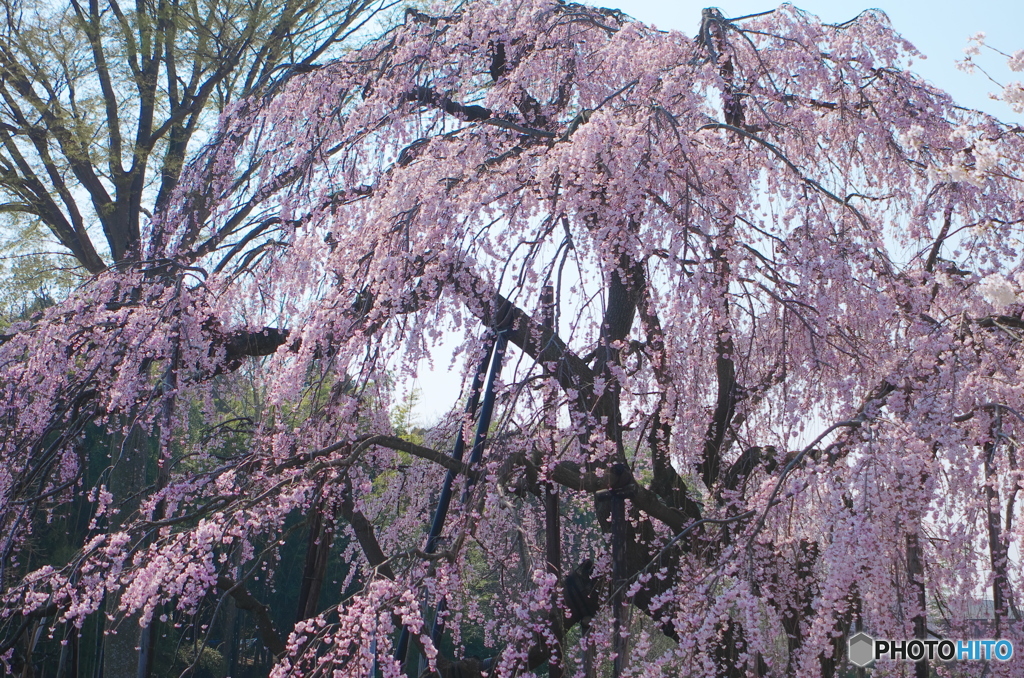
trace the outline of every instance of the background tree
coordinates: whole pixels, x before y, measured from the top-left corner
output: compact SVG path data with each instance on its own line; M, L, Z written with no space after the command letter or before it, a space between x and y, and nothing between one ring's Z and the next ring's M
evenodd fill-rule
M302 0L283 3L171 2L160 0L124 8L117 2L3 3L5 21L0 38L0 169L0 188L5 198L4 211L29 215L42 222L91 274L140 256L141 216L163 208L178 180L194 136L235 101L265 91L272 83L338 52L339 46L389 3L379 0L332 1Z
M476 3L446 17L407 11L404 24L369 45L234 105L144 232L140 261L98 275L74 297L13 330L2 350L4 489L6 660L31 663L31 630L80 625L116 592L122 613L193 620L197 647L210 642L208 610L232 598L276 659L271 675L396 675L418 654L441 676L520 675L546 664L583 675L832 676L846 673L844 636L854 627L885 637L971 636L978 591L991 592L994 614L983 634L1021 641L1017 449L1022 408L1019 232L1024 214L1021 129L963 108L903 68L912 50L874 10L841 25L826 25L790 6L737 20L706 9L695 38L651 30L615 12L543 0L535 3ZM28 566L33 521L75 490L86 421L128 438L135 429L156 431L160 478L110 530L94 530L66 564ZM463 333L469 401L415 444L394 434L390 397L395 374L410 373L447 331ZM324 602L305 589L295 614L281 614L256 596L307 515L306 564L335 561L346 574ZM242 424L216 401L245 365L268 395ZM471 464L446 452L474 441L473 419L497 401L483 461ZM424 532L446 472L457 482L444 531L425 549ZM560 489L562 578L546 566L551 487ZM956 665L964 675L1018 675L1022 660ZM132 504L100 480L94 492L97 518ZM328 524L343 537L344 552L323 552ZM181 403L198 403L201 437ZM412 652L400 653L403 626L412 637Z

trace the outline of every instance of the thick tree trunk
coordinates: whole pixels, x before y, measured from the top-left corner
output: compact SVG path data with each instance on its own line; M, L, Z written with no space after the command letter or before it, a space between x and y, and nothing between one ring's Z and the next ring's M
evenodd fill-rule
M309 519L309 533L306 556L297 609L296 621L301 621L317 615L320 593L326 572L333 534L333 518L323 515L327 502L322 499L313 509Z
M143 427L125 418L124 423L131 426L127 435L116 433L111 436L110 446L111 468L109 488L114 497L114 507L120 511L110 518L109 531L116 531L134 515L139 507L142 490L146 487L147 454L147 443L148 437ZM137 616L123 617L103 640L102 676L127 678L138 674L142 633ZM115 593L108 596L106 603L106 614L117 616L121 596Z
M925 587L923 555L917 531L906 533L906 551L908 584L911 590L917 609L913 619L915 638L926 639L927 635L926 591ZM930 672L927 658L914 664L915 678L929 678Z
M994 638L1001 638L1003 622L1007 615L1007 594L1009 580L1007 571L1008 555L1007 548L1001 534L1001 505L998 491L995 485L996 479L994 459L997 447L994 443L986 443L984 450L984 467L986 479L985 491L988 511L987 522L991 565L993 573L993 578Z

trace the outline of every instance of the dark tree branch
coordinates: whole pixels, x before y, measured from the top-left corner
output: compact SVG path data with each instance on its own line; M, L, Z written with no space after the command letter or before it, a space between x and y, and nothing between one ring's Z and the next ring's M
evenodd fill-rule
M282 657L286 652L286 647L275 629L267 607L247 591L243 582L236 582L226 575L219 575L217 583L217 587L225 592L233 598L237 607L250 613L255 621L261 640L266 648L272 652L275 657Z
M395 579L395 574L375 535L372 523L365 516L362 512L355 509L353 494L350 490L344 493L340 509L340 513L351 526L370 566L376 572L389 579Z
M286 343L291 332L287 329L266 327L261 331L252 332L246 331L240 331L229 334L224 344L226 352L226 357L229 363L245 357L255 357L272 355L282 346Z

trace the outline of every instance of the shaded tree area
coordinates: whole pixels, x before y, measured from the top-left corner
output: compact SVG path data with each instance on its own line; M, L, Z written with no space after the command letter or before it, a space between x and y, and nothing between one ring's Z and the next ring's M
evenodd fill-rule
M230 589L239 578L249 583L233 592L235 597L211 598L186 613L169 604L156 606L148 670L153 675L192 675L210 678L268 675L274 657L261 636L261 622L273 629L288 628L308 608L323 609L352 585L350 571L342 556L348 544L346 538L334 539L334 525L322 523L333 507L321 506L321 512L291 516L284 528L282 542L256 542L264 556L257 567L229 567L221 589ZM113 494L111 460L117 457L120 438L111 436L107 427L88 424L78 437L76 450L81 486L94 489L52 502L43 502L25 517L33 537L6 566L7 571L30 571L42 567L62 567L75 562L80 546L111 530L118 504ZM109 595L99 603L98 613L85 618L80 626L54 623L55 609L47 605L39 610L45 616L11 616L6 641L20 640L8 668L15 675L111 675L105 656L110 646L104 634L128 635L138 641L137 616L120 617ZM245 444L250 417L252 401L232 393L238 386L221 379L213 416L191 402L190 446L201 446L212 428L220 430L218 455L230 455ZM209 464L178 446L166 456L173 458L174 472L201 473ZM154 440L146 442L146 488L152 492L160 478L159 451ZM322 545L321 553L332 558L311 559L308 549ZM96 508L108 499L112 509L105 518ZM32 656L31 664L24 661L22 651ZM138 646L129 648L138 662ZM209 425L219 416L222 421L215 426Z
M142 629L138 673L169 656L193 662L192 674L214 670L210 653L231 624L263 649L223 660L271 676L367 675L512 676L845 676L845 636L856 627L886 638L969 635L979 590L995 600L991 636L1021 641L1017 429L1021 426L1022 130L956 104L908 70L913 51L875 10L833 26L790 6L734 20L706 9L695 37L655 31L614 11L561 2L471 3L445 16L407 10L401 23L361 48L301 68L223 109L217 128L130 241L139 243L68 299L9 329L0 348L4 553L3 660L29 666L40 634L88 639L104 613L121 629ZM464 365L465 389L441 423L413 436L395 398L399 385L451 335L464 337L452 365ZM50 544L44 517L70 502L93 522L72 546ZM956 665L962 675L1017 675L1021 660ZM101 429L110 460L97 473L85 452ZM162 634L186 648L170 656L153 637ZM917 676L944 668L919 662Z

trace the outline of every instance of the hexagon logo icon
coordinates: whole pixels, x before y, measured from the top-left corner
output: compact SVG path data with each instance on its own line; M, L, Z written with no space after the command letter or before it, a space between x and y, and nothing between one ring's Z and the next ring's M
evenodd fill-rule
M856 666L861 668L866 666L872 662L874 658L874 641L873 637L863 632L859 632L848 639L848 654L850 662Z

